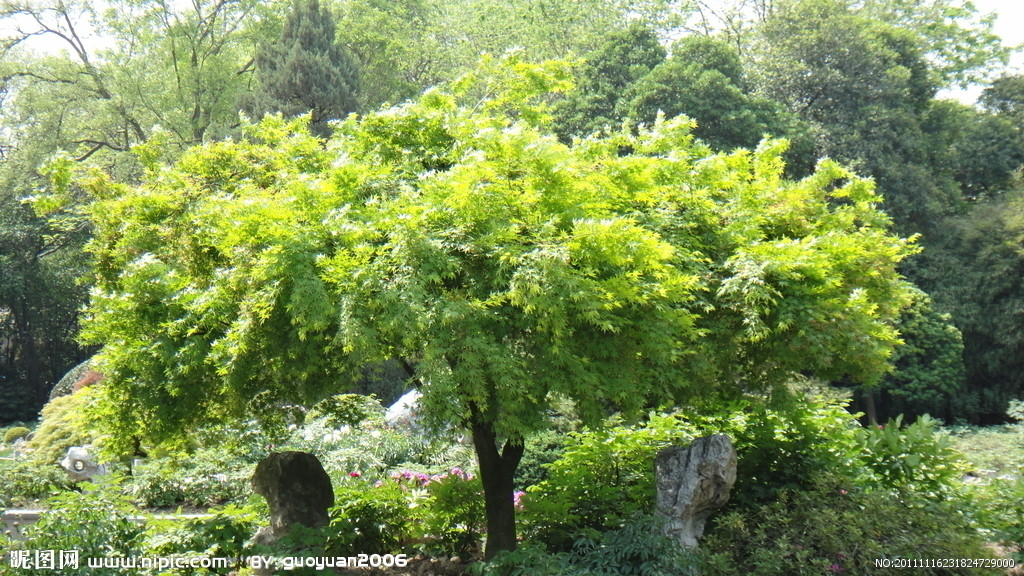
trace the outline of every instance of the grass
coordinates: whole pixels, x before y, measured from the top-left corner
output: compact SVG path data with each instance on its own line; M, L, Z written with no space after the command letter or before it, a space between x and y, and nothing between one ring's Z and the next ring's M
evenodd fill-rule
M1024 462L1024 424L982 427L960 426L952 426L948 428L958 450L963 453L972 468L971 472L979 476L992 476L1017 475L1021 473L1021 467Z

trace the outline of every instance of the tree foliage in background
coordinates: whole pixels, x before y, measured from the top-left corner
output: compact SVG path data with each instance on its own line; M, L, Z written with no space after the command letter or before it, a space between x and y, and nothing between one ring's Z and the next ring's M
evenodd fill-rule
M869 415L878 423L903 414L912 417L928 414L951 422L964 408L963 403L966 395L963 340L960 331L953 325L951 315L937 312L930 297L922 291L914 289L910 305L902 311L896 323L904 342L895 349L892 359L894 371L883 378L876 390L865 391L877 395L877 411Z
M921 39L911 31L870 19L851 9L844 0L799 0L782 5L763 25L755 67L758 89L773 99L784 103L795 113L812 125L817 143L816 154L850 162L875 179L885 198L885 208L903 232L921 232L955 209L960 198L955 182L931 171L933 149L923 120L938 86L922 50Z
M1020 397L1024 391L1024 380L1021 376L1024 369L1024 289L1020 281L1024 274L1024 253L1021 248L1024 237L1024 201L1018 191L989 197L976 202L964 217L944 221L948 233L934 250L927 251L918 267L923 283L935 300L937 309L948 310L963 335L967 390L957 401L957 416L983 422L1000 422L1004 419L1008 401Z
M265 113L281 113L288 117L309 114L313 133L323 137L331 133L327 121L340 119L357 110L360 79L358 64L345 48L335 41L336 24L333 14L316 0L294 0L280 37L276 42L263 44L258 51L255 62L258 84L255 90L247 96L244 107L259 118Z
M605 130L618 130L625 120L619 108L619 102L625 92L665 60L666 52L650 29L635 26L623 31L609 34L602 46L587 55L586 61L579 70L575 92L560 102L556 111L556 129L562 138L583 137Z
M362 366L393 357L408 363L423 393L423 407L433 424L453 423L471 430L483 482L488 520L488 555L515 547L513 480L527 434L550 426L544 415L557 398L571 398L583 420L599 423L613 406L629 414L717 388L734 390L770 387L801 371L868 382L880 377L897 336L890 324L904 300L905 286L894 267L913 247L891 234L870 183L828 161L804 181L784 181L783 143L767 142L758 149L717 156L693 139L687 121L664 121L637 133L618 133L566 146L551 135L548 94L566 87L567 67L559 63L532 65L513 59L491 63L444 91L430 91L418 101L345 122L327 145L298 131L301 124L270 120L252 129L247 141L217 143L191 150L172 169L153 165L142 187L93 181L97 283L88 314L87 341L105 345L97 364L106 377L110 417L124 436L141 432L157 437L179 433L198 420L277 415L279 402L310 402L336 393L359 377Z

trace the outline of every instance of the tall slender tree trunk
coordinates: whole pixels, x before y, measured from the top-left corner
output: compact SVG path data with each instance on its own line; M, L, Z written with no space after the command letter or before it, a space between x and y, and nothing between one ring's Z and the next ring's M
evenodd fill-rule
M474 409L472 426L473 442L478 461L485 498L485 508L487 531L484 555L484 560L490 560L499 552L504 550L511 551L516 549L516 536L514 494L514 475L524 452L524 446L522 442L507 441L499 453L496 434L492 423L484 419L478 411Z

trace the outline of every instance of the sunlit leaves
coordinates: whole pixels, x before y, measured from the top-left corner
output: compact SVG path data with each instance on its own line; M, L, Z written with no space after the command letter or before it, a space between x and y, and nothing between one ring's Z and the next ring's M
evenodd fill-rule
M756 150L716 156L692 138L687 119L660 120L648 129L590 138L568 147L550 134L545 95L564 86L566 67L557 63L533 65L513 57L487 64L449 92L434 89L418 101L343 122L323 147L298 125L273 118L250 130L251 140L212 144L191 150L172 168L151 172L147 183L96 204L91 211L99 232L92 246L102 278L92 304L89 341L107 344L102 356L113 386L145 405L187 421L213 410L317 399L344 387L368 361L401 357L415 370L428 416L436 422L484 417L501 438L518 439L541 426L552 398L571 397L585 420L600 420L611 405L632 413L724 384L763 385L799 370L875 379L896 337L889 323L904 298L895 263L912 250L908 242L891 236L870 184L830 162L799 183L783 179L783 142L767 142ZM153 405L174 397L174 409Z

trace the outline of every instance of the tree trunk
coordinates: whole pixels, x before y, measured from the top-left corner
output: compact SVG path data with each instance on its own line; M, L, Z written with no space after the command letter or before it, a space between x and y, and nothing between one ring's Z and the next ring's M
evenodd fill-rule
M877 412L873 390L869 388L864 388L862 391L865 403L866 413L869 425L873 426L877 425Z
M492 422L485 420L478 411L474 410L472 429L474 447L478 461L485 498L485 508L487 532L484 554L484 560L490 560L499 552L504 550L511 551L516 549L516 536L514 494L514 475L524 452L524 446L522 442L507 441L500 453L497 444L497 439Z

